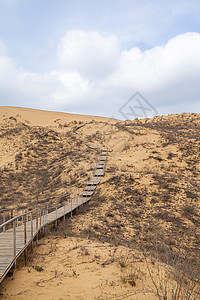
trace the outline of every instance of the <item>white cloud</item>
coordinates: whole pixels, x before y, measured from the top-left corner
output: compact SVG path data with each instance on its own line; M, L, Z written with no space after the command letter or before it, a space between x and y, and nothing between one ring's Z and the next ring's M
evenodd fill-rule
M18 74L16 79L18 88L23 99L28 99L29 105L38 107L45 109L55 109L60 110L67 105L73 104L76 105L80 104L81 100L84 95L88 93L88 81L83 79L77 72L70 73L66 73L56 71L48 73L42 74L33 73L21 71Z
M199 85L200 71L200 33L188 33L177 36L170 40L164 45L156 47L146 51L142 51L138 48L126 49L121 50L116 37L110 36L106 37L94 32L71 31L65 36L59 45L58 57L59 63L56 70L45 74L33 73L17 68L10 57L0 54L0 89L2 104L6 105L7 99L15 105L23 105L39 108L61 110L81 113L98 114L120 117L116 112L132 94L139 91L157 108L158 112L171 113L185 111L200 112L200 89Z
M12 59L5 55L0 55L0 95L5 95L5 97L9 97L11 94L13 90L13 94L14 93L16 89L15 80L17 74L15 66L12 60Z
M63 70L70 71L77 71L83 76L92 80L103 78L112 72L116 66L120 51L119 50L118 41L115 36L111 36L105 37L96 32L71 31L63 38L58 48L58 59L61 66Z
M128 98L136 91L140 91L148 99L161 110L162 107L174 104L175 111L177 111L177 103L181 109L183 102L185 110L191 111L190 108L193 103L193 110L196 106L196 111L200 111L199 103L200 99L200 89L199 85L200 71L200 34L196 33L188 33L186 34L180 35L170 40L166 45L152 48L152 49L142 52L137 48L133 48L128 51L124 50L122 51L117 70L105 83L105 87L108 89L113 89L114 93L119 95L122 100L123 94Z
M193 76L195 78L200 71L200 34L196 33L188 33L186 34L180 35L170 40L166 45L152 48L152 49L142 52L137 48L133 48L129 51L125 50L122 51L118 69L114 76L114 80L118 80L118 83L125 81L129 84L133 84L136 88L148 92L172 84L178 80L189 79Z

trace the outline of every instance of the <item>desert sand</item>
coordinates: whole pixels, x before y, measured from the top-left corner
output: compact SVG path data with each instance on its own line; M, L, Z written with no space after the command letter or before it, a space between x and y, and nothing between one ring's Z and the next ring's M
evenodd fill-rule
M199 205L200 187L200 114L192 114L172 115L124 122L107 118L32 110L23 108L0 107L1 140L0 147L1 189L0 200L1 208L10 207L26 207L63 194L75 187L88 173L96 162L100 148L108 148L108 159L105 176L90 202L79 211L72 218L68 217L65 222L61 220L58 229L49 228L47 236L40 239L39 244L29 256L28 266L24 266L23 259L19 260L17 270L3 281L1 289L3 299L158 299L157 294L164 297L167 282L168 298L172 290L181 282L180 299L186 299L186 293L194 287L191 299L199 299L200 259L199 253L200 237L200 209ZM184 277L184 284L180 279Z

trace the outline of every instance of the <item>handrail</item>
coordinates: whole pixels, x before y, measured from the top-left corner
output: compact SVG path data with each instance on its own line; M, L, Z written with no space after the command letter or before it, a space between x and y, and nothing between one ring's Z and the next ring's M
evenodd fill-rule
M3 271L0 275L0 282L3 280L13 265L16 267L16 261L23 251L25 255L25 262L26 260L27 250L27 246L31 243L32 248L34 239L35 237L38 242L38 236L41 231L45 232L45 228L49 223L54 222L57 227L58 218L65 217L66 213L71 213L72 217L72 211L77 208L82 204L90 199L91 195L89 192L94 191L94 185L96 185L94 180L90 186L87 183L93 178L96 171L96 168L101 158L102 150L99 155L99 159L94 168L79 185L77 189L73 189L71 192L56 198L31 207L17 209L17 215L12 218L12 213L10 219L4 222L0 226L1 231L4 235L9 229L9 240L10 238L10 231L12 234L12 253L13 254L9 253L9 262ZM104 171L107 159L107 149L104 163L102 168ZM50 220L47 219L50 214L51 216ZM17 229L19 226L23 226L19 230ZM65 199L63 201L57 202L61 199ZM22 213L20 215L19 213L21 209ZM82 197L86 197L85 201ZM10 209L5 209L6 212ZM71 197L67 196L74 195ZM57 210L61 208L64 209ZM23 232L22 236L20 234ZM4 239L4 236L1 237Z
M33 210L31 210L21 215L16 216L8 220L4 223L0 225L0 229L4 227L9 224L9 223L15 221L13 220L17 220L17 219L22 217L33 212L37 210L37 208Z
M54 205L50 207L48 207L48 210L53 208L57 208L68 202L70 202L70 199L69 199L63 203L59 203L61 204L59 206L57 203L58 200L66 197L74 193L75 190L72 190L74 191L65 194L60 197L55 198L42 203L31 206L26 208L18 209L16 210L18 215L8 220L1 224L0 225L0 229L3 228L11 222L18 219L24 217L22 216L27 215L36 210L41 209L39 210L45 209L41 207L45 205L45 204L49 204L52 202L56 202L56 205ZM86 181L87 184L87 180L88 178L91 174L95 173L97 165L98 165L103 152L101 149L99 156L97 163L96 163L93 171L91 171L81 183L78 187L79 188L83 186ZM103 169L105 169L106 162L107 160L107 155L108 151L106 148L106 155L105 153L106 158L104 162ZM13 209L1 209L0 212L3 211L12 211L12 213L15 209L11 208ZM81 191L79 194L71 199L71 201L76 199L77 197L81 196ZM22 214L18 214L18 213L21 209L22 211ZM23 213L24 210L28 210L27 211L26 213ZM90 190L88 191L91 191L91 187Z
M12 214L15 210L18 215L19 218L20 216L21 218L22 214L18 214L19 211L28 210L26 209L31 210L29 209L40 207L46 204L48 204L54 201L56 201L66 197L74 193L73 191L68 193L67 193L59 197L52 199L49 200L42 203L37 204L35 205L22 208L21 208L1 209L0 212L0 214L2 209L2 212L7 211L12 211ZM91 171L86 177L79 185L78 188L82 187L87 179L94 171ZM5 222L1 224L3 227L5 224ZM52 206L52 208L54 207L56 206ZM1 226L0 227L1 229Z
M17 214L18 215L0 224L0 229L5 227L6 225L10 223L9 221L16 219L18 219L25 215L29 214L32 211L34 211L38 209L38 208L42 209L42 206L46 205L44 204L49 204L56 201L66 197L74 193L74 189L73 191L65 194L61 196L54 199L51 199L42 203L41 203L31 206L25 208L21 208L13 209L15 208L7 209L2 209L1 208L0 213L6 211L12 211L12 214L15 210ZM102 151L101 149L97 163L95 165L94 170L89 173L85 178L78 186L78 188L81 188L85 183L86 182L87 184L87 180L91 174L95 173L97 165L99 164L100 159L102 155ZM103 169L105 169L106 162L107 158L107 149L106 151L106 159L103 166ZM51 209L57 207L58 207L58 205L54 205L50 207ZM28 210L28 212L27 213L23 213L24 210ZM17 212L22 211L21 215ZM79 196L82 194L80 193L77 195ZM72 200L75 198L73 197L71 200ZM66 203L67 201L63 202ZM70 198L68 201L69 202ZM91 192L91 189L90 190Z
M74 191L67 193L61 196L54 199L48 200L44 202L31 206L28 207L29 209L35 207L39 205L44 205L42 204L49 203L51 201L53 201L64 198L65 197L68 195L72 194L73 192ZM23 207L25 208L4 208L0 209L0 213L6 211L10 211L27 209L27 207ZM79 185L78 187L81 187L86 180L89 176L89 175L93 173L93 171L91 171L86 177Z
M0 209L0 213L6 211L11 211L15 209L13 208L6 208L8 209L4 208L6 209Z

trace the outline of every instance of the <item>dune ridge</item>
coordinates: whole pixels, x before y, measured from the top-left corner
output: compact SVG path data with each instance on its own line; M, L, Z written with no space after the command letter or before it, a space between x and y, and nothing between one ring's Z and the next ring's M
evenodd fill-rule
M200 225L200 159L200 114L187 114L160 116L150 119L140 119L132 121L121 121L102 118L66 115L52 112L33 111L25 108L26 114L20 114L18 108L0 108L1 125L1 155L0 159L1 175L1 207L25 205L39 202L52 196L60 195L80 182L81 174L86 174L96 159L95 148L108 148L108 159L105 176L90 202L80 211L72 217L61 223L56 231L49 227L49 235L40 241L40 245L35 249L27 266L23 267L23 262L19 262L20 269L4 281L2 289L3 299L69 299L134 299L157 299L156 294L164 295L167 272L170 268L170 279L167 286L169 294L184 275L184 282L180 294L182 299L186 299L186 293L192 290L194 278L196 283L191 299L199 299L199 266ZM152 275L159 289L152 283ZM37 270L36 266L41 267L41 273ZM147 262L151 272L147 267Z

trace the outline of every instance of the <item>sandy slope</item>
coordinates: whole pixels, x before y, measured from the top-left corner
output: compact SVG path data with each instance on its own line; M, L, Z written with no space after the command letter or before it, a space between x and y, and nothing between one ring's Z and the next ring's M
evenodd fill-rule
M168 263L172 269L171 276L177 280L182 276L182 267L188 262L185 275L199 279L200 261L199 253L200 237L200 158L200 114L171 115L149 119L122 122L108 119L86 116L77 116L66 114L5 107L2 111L1 132L1 206L14 205L12 199L17 199L15 205L39 202L51 195L61 194L72 186L77 184L87 173L96 160L98 152L88 146L108 148L109 152L106 175L91 201L71 219L67 219L65 223L61 223L58 231L53 234L61 237L56 238L50 234L34 252L34 256L27 267L15 272L13 277L5 279L2 290L5 299L34 299L35 295L40 299L133 299L132 293L136 290L143 288L156 291L141 253L144 252L154 260L149 263L155 275L158 264L166 270L167 266L163 263ZM139 293L134 299L152 299L154 294L143 295ZM32 266L41 266L45 271L37 272ZM132 287L129 282L130 274L137 286ZM159 292L163 295L158 276L154 275L159 284ZM197 293L192 299L199 299ZM184 289L189 289L184 284ZM165 283L164 277L161 281ZM109 262L104 266L105 261Z
M29 204L33 204L37 198L37 203L51 196L57 196L66 192L66 188L71 189L73 185L86 176L94 165L98 156L98 152L89 148L80 137L76 137L75 133L76 129L89 123L91 125L98 120L98 122L116 122L113 120L99 117L75 115L65 113L49 112L24 108L4 107L0 107L0 130L1 134L0 153L0 167L3 172L0 176L1 182L0 207L3 208L13 207L14 203L25 207L28 200Z
M0 109L0 121L1 123L3 119L11 116L15 118L19 121L29 124L37 126L51 126L55 127L56 122L61 121L59 122L64 124L72 121L81 122L87 122L92 120L99 121L104 121L113 120L111 119L102 117L87 115L82 115L66 113L49 111L45 111L41 110L24 108L20 107L13 107L1 106Z
M51 237L42 240L42 245L35 250L33 259L26 268L22 267L17 273L13 280L6 279L7 283L5 283L6 288L3 299L62 299L132 299L139 289L151 288L151 284L149 276L145 275L146 267L142 261L140 253L133 251L122 246L114 247L107 243L102 243L74 237L66 238ZM149 299L149 294L141 292L139 299ZM151 299L157 299L152 293ZM38 266L41 271L38 271Z

